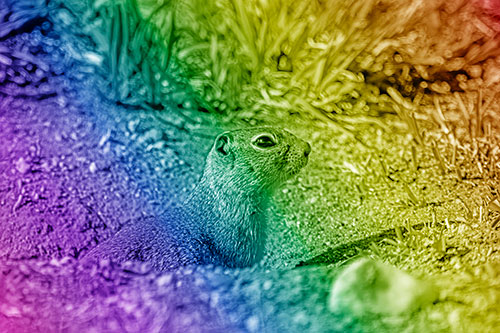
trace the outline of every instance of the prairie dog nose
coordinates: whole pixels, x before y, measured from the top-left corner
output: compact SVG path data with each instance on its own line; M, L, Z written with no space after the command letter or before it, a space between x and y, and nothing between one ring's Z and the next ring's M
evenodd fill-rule
M304 156L307 158L309 155L311 151L311 147L309 143L306 142L306 148L305 146Z

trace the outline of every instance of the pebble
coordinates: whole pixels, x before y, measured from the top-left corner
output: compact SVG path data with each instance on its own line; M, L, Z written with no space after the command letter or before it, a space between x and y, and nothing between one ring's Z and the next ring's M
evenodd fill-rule
M259 321L258 317L254 315L254 316L249 317L246 321L246 328L251 332L257 332L257 331L259 327Z
M16 161L15 166L17 171L23 174L27 172L30 168L30 165L25 161L23 157L21 157Z

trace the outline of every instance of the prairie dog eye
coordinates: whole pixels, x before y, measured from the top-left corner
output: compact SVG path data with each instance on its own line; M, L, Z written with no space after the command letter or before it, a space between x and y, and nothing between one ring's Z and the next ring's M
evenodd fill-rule
M261 134L252 139L252 144L256 147L263 149L274 147L277 143L275 137L270 134Z

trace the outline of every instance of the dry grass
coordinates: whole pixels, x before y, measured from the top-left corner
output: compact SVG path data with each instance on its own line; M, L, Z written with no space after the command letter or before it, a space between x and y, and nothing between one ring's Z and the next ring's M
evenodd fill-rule
M197 0L184 0L173 6L152 7L152 2L138 2L139 8L147 14L142 16L157 27L165 26L164 19L171 11L175 11L175 54L182 69L182 74L210 109L228 113L236 109L253 109L254 114L262 108L303 110L307 113L312 108L326 113L359 114L377 114L381 112L391 112L392 102L385 94L388 87L393 86L417 105L428 91L440 94L461 90L475 90L480 84L494 85L499 72L493 63L498 52L493 21L479 10L475 4L464 1L450 3L443 1L423 3L419 1L359 1L349 0L320 2L312 0L296 1L260 1L220 0L209 2ZM484 77L478 78L478 72L482 72ZM473 24L463 25L471 19ZM463 31L457 31L457 27L464 27Z
M101 71L114 93L111 97L124 103L162 109L161 105L172 102L191 108L221 113L231 118L282 117L295 113L328 121L333 120L350 133L356 117L376 116L398 112L409 126L418 143L422 141L415 121L433 114L441 127L446 114L422 112L422 105L435 104L432 95L446 96L453 92L463 99L462 109L467 108L465 97L483 89L483 99L492 101L489 91L497 89L499 72L496 32L500 30L499 24L473 2L464 1L448 2L443 0L428 2L383 0L358 1L352 0L304 1L228 0L202 1L105 0L96 2L86 2L86 14L81 20L84 33L91 36L96 50L105 60L100 64ZM69 7L73 1L64 1Z

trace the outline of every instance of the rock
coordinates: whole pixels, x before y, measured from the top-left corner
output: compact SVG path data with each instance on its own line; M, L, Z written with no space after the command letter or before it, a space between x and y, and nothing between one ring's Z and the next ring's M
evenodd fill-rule
M366 258L362 258L347 266L338 276L334 282L329 297L329 309L334 312L348 312L357 317L371 314L387 316L395 316L413 312L426 305L433 303L438 297L438 291L429 283L420 281L409 274L385 263Z

